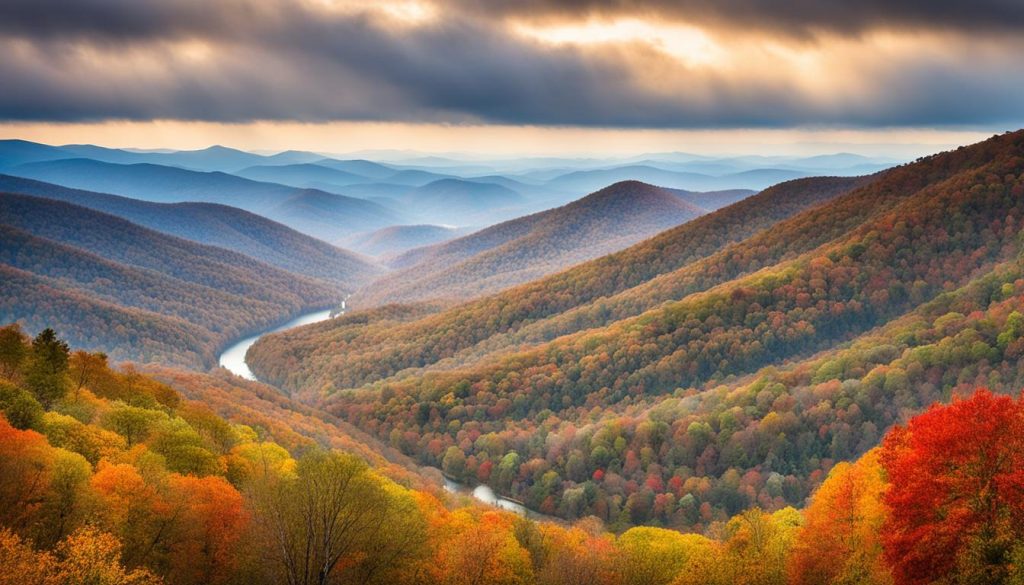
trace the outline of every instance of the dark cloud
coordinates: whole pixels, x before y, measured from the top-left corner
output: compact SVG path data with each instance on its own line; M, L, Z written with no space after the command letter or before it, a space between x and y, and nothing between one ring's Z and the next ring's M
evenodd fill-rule
M827 98L801 87L791 71L744 73L689 67L644 44L619 44L585 50L534 43L512 33L499 15L520 11L510 1L504 11L485 13L482 4L446 4L438 19L420 27L397 26L365 13L330 13L282 0L75 0L4 0L0 5L0 79L0 120L182 119L239 122L260 119L319 121L341 119L640 127L752 127L806 125L884 125L999 124L1022 117L1018 98L1024 86L1024 65L1018 58L1023 43L1010 39L976 48L969 42L948 52L968 51L963 55L880 56L876 64L868 54L842 64L858 82L857 93L841 92ZM574 10L629 11L630 3L562 2L526 2L538 15L568 14ZM687 14L683 6L701 7L706 3L687 2L646 5L645 9L664 16ZM826 9L840 2L824 2L805 22L824 22ZM739 8L762 4L753 0L726 0L718 4ZM1005 26L1013 19L1014 5L987 1L1006 10ZM901 2L907 15L890 22L910 21L910 3ZM928 3L941 13L944 3Z

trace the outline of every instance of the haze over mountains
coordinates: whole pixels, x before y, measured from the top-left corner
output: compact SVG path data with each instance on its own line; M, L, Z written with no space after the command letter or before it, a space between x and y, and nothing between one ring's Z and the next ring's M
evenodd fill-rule
M334 286L270 266L238 253L166 235L101 212L55 200L4 193L0 197L5 293L0 309L0 320L23 321L34 330L48 323L65 323L64 334L84 347L105 349L116 359L158 360L181 365L210 367L221 346L247 333L265 329L300 311L335 306L343 296Z
M352 290L381 272L381 268L364 258L333 246L258 215L228 206L208 203L155 203L118 196L67 188L43 182L0 174L0 193L9 192L60 200L111 214L152 229L201 243L220 247L247 255L277 267L311 277L333 282Z
M74 306L101 302L109 333L99 337L73 336L82 346L109 348L112 356L150 360L176 354L179 363L208 364L214 349L234 337L284 319L307 307L333 305L352 292L354 307L400 302L450 303L474 298L568 268L582 261L620 250L659 232L750 197L760 175L767 180L833 164L839 172L881 162L845 154L829 159L712 159L675 154L655 155L638 160L535 159L479 161L440 157L416 157L382 162L293 151L268 156L219 147L193 151L132 151L85 145L52 146L11 139L0 143L0 192L5 209L5 242L21 253L4 260L11 281L27 292L62 287L64 302L51 313L35 315L33 323L67 317ZM248 266L243 273L210 267L200 274L166 274L167 266L132 262L115 248L159 250L182 263L219 254L215 262ZM178 291L182 298L214 298L205 310L173 308L157 289ZM269 288L299 291L273 310L261 304L259 289ZM89 241L82 217L118 233L119 240ZM43 270L33 258L62 256L77 269L60 263ZM66 229L28 220L49 213L51 222L73 217ZM592 193L581 191L607 178L630 178ZM206 282L209 273L235 274L236 284ZM730 189L704 192L675 188L694 184L719 185ZM105 272L102 277L79 268L95 257ZM7 319L18 319L26 307L16 302L5 309ZM664 180L670 188L639 182L640 178ZM181 238L210 248L161 239L164 235ZM190 334L198 340L187 352L182 346ZM241 300L242 282L255 287ZM202 317L207 310L220 313L218 320ZM47 206L39 197L64 202ZM779 168L758 170L773 161ZM159 272L142 277L139 269Z
M617 183L565 206L498 224L467 236L425 248L415 249L393 258L388 264L398 270L376 282L353 297L351 302L356 306L367 303L409 302L432 299L468 299L542 276L615 250L621 249L666 229L693 219L707 212L673 192L636 181Z
M157 202L175 202L198 201L229 205L264 215L322 239L331 240L362 227L377 228L399 222L399 215L373 202L312 189L300 189L276 184L253 181L219 171L202 172L145 163L121 164L100 162L87 159L64 159L20 165L8 170L12 174L76 188L115 194Z

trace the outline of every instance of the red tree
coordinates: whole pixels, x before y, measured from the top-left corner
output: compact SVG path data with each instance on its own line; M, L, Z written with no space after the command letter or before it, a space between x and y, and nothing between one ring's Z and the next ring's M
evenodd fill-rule
M1012 549L1024 535L1024 403L980 389L970 399L958 400L947 406L935 406L911 420L908 426L894 428L882 445L881 460L891 484L884 498L887 514L882 536L886 559L892 568L897 584L924 584L957 575L973 582L998 583L1005 578Z

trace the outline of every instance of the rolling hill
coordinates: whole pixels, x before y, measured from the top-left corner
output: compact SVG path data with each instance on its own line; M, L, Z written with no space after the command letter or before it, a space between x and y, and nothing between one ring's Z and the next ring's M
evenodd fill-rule
M160 232L238 252L279 268L332 283L350 291L379 274L381 269L360 256L305 235L286 226L246 211L218 204L198 203L155 203L117 196L67 188L39 181L0 174L0 191L55 199L111 214Z
M612 310L632 315L666 301L666 295L680 294L678 289L656 288L637 302L634 291L650 290L655 284L680 283L684 291L693 289L694 276L704 275L706 266L744 255L745 240L770 237L771 227L874 180L871 178L809 178L781 184L728 207L700 217L619 252L588 261L562 272L456 307L437 315L409 322L381 324L360 320L347 328L350 317L309 329L306 335L273 336L255 345L249 363L265 359L262 375L280 385L296 389L314 380L354 387L411 368L451 359L470 361L488 352L544 341L615 319ZM832 230L806 233L804 237L769 249L762 261L768 263L796 250L807 250L844 227L842 223ZM286 351L307 354L307 368L277 370L273 353ZM754 269L731 261L728 273L710 273L720 280ZM327 362L336 360L327 348L340 339L349 354L327 367ZM385 360L365 360L358 355L365 349L371 354L387 353ZM673 278L679 272L684 278Z
M313 161L317 165L361 176L376 181L381 181L396 174L400 170L387 165L363 159L344 159L325 158Z
M496 221L520 214L529 202L522 195L504 186L492 183L483 183L451 178L436 180L408 191L399 198L403 209L408 207L420 222L431 223L466 225L489 225Z
M330 241L347 234L396 223L399 217L393 212L369 201L311 189L304 189L250 180L221 172L201 172L146 163L122 165L86 159L67 159L20 165L9 170L9 174L58 184L69 187L119 195L162 203L193 201L224 204L260 214L318 238Z
M1024 381L1019 359L1024 336L1021 229L1024 224L1024 134L1024 130L901 166L866 179L809 179L782 184L618 253L553 276L416 321L376 324L354 313L343 320L276 335L258 343L249 354L254 370L289 387L328 388L328 408L425 462L468 475L475 471L451 464L470 461L508 470L489 479L495 489L570 518L593 513L607 521L688 523L735 513L758 503L774 508L801 503L837 460L853 458L875 445L881 433L911 410L983 382L1010 391ZM743 216L761 218L753 233L721 235L701 251L682 246L716 222L722 226ZM656 497L687 494L683 517L652 505Z
M216 352L226 343L251 332L262 330L305 310L334 306L344 295L321 282L276 268L238 253L163 234L110 215L60 201L13 194L0 194L0 224L3 228L0 256L5 276L0 321L22 321L32 330L59 324L66 335L84 347L108 352L114 359L158 360L173 364L207 367L213 364Z
M423 249L412 250L394 259L390 265L403 270L387 275L352 297L353 306L419 301L431 299L468 299L555 272L585 260L626 247L667 228L683 223L703 214L704 210L684 201L672 192L639 182L625 182L610 186L568 205L502 223L458 239Z

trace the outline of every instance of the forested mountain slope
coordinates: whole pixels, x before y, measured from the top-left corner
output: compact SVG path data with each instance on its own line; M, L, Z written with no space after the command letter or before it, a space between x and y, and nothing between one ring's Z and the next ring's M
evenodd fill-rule
M460 305L441 314L413 322L396 325L360 321L359 326L349 326L344 319L265 339L252 349L251 360L262 365L261 376L294 389L313 381L355 386L410 368L426 366L480 348L484 353L518 345L523 341L515 336L545 339L593 325L589 321L561 317L579 312L592 312L601 317L609 315L607 297L630 294L630 290L663 274L669 279L671 274L709 256L731 253L729 246L761 231L767 237L766 227L872 180L868 178L813 178L784 183L728 207L686 223L622 251L581 264L563 272L479 300ZM275 353L304 356L303 368L280 369ZM745 266L730 261L732 273L749 269ZM774 257L786 251L785 247L777 247ZM821 233L808 231L806 235L821 237ZM722 278L720 271L708 275Z
M156 360L177 364L210 366L220 346L242 335L279 323L303 310L334 306L344 295L331 285L270 266L238 253L166 235L104 213L58 201L13 194L0 194L0 225L2 229L2 261L6 275L0 321L23 320L31 331L49 324L62 324L69 338L85 347L105 350L116 359Z
M384 277L352 298L354 305L418 301L432 298L449 299L470 299L555 272L581 262L628 246L661 231L702 215L704 210L663 189L638 182L626 182L615 184L565 206L509 221L454 240L422 249L412 250L396 258L390 265L405 268Z
M56 199L111 214L160 232L234 251L289 271L330 282L350 291L381 272L381 268L364 258L301 233L284 225L243 210L223 205L204 203L155 203L118 196L67 188L52 184L8 175L0 175L0 191Z
M297 383L272 366L276 351L303 360L299 345L318 338L326 352L300 364L313 369L314 388L335 385L327 400L331 410L420 458L465 479L487 468L488 483L543 510L572 517L592 513L621 524L658 520L684 525L730 514L756 502L771 507L800 503L836 459L852 457L868 448L904 408L913 408L981 378L1007 388L1020 383L1017 340L1024 331L1013 311L1023 307L1019 258L1024 217L1024 132L1016 132L888 171L866 184L694 263L666 273L612 299L588 329L437 373L393 376L403 368L424 366L472 343L443 329L405 346L389 334L420 326L414 323L331 338L331 327L314 327L271 338L253 350L257 372L275 372L287 383ZM362 357L347 354L348 342L374 339L381 340ZM424 321L457 323L460 308ZM685 496L687 512L655 503ZM341 390L390 376L394 377L357 391ZM888 339L891 347L876 352L877 339ZM860 354L843 348L851 339Z

